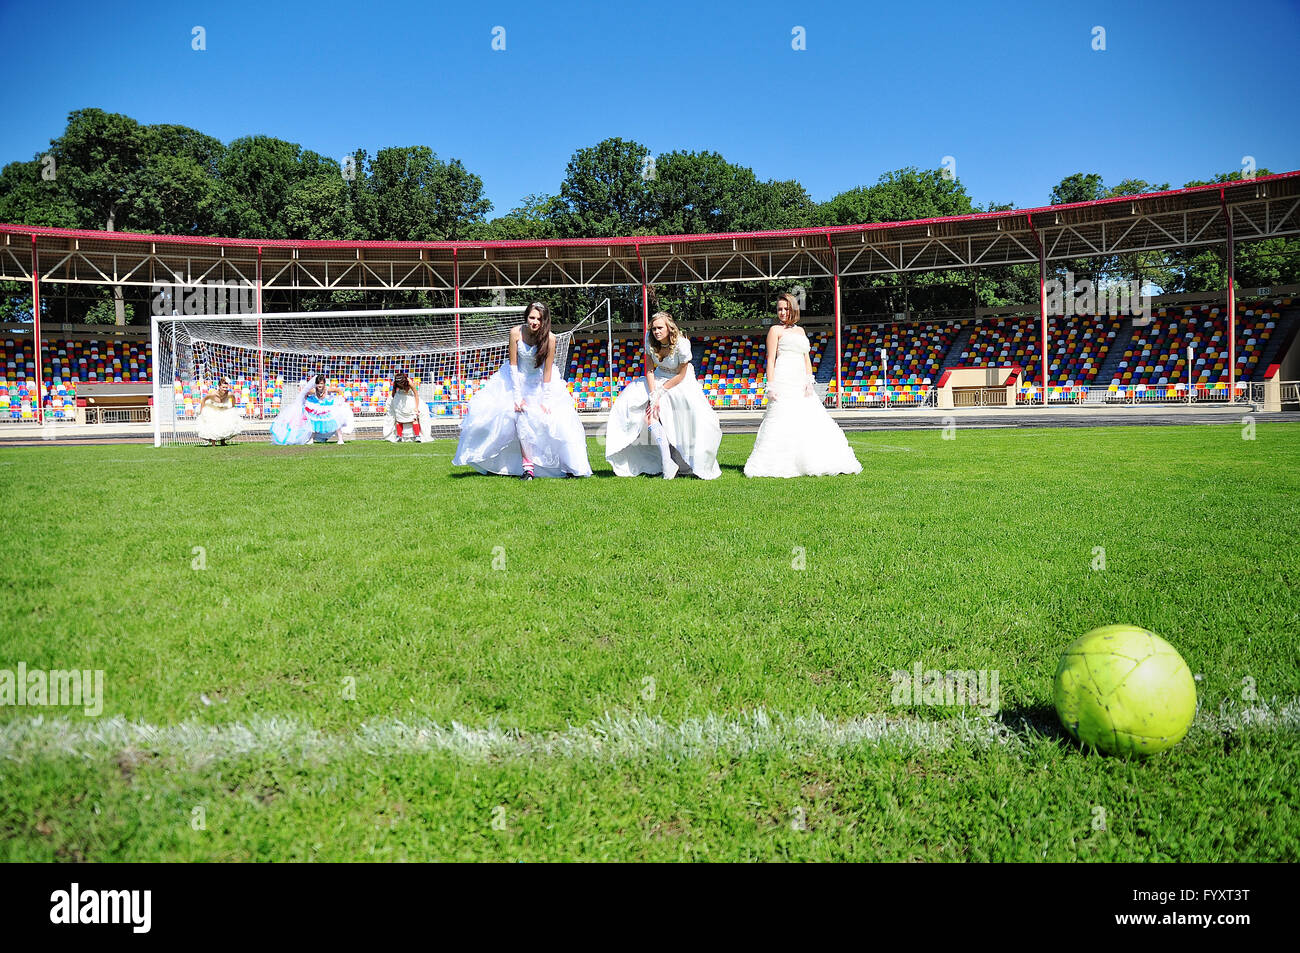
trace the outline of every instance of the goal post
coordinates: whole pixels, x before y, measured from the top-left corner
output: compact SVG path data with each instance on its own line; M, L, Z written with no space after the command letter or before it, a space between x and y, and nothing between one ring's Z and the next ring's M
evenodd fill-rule
M198 443L197 418L204 397L216 391L220 379L227 379L243 424L240 440L265 440L277 412L297 395L300 382L320 373L349 400L359 432L381 432L393 377L399 370L407 373L429 407L431 422L454 432L474 393L508 360L509 330L522 322L524 305L479 307L169 316L151 318L155 446ZM579 325L557 335L555 364L563 375L572 338Z

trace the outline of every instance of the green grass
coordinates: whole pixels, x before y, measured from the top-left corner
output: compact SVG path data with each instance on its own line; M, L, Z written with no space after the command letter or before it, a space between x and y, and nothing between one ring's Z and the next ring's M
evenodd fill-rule
M614 479L592 440L593 479L525 483L450 467L453 444L197 448L51 447L0 449L0 490L13 518L0 540L0 669L104 669L106 702L99 720L73 709L0 707L0 859L703 859L1300 860L1300 823L1289 795L1300 759L1300 543L1300 425L1262 424L1251 441L1236 426L1015 430L851 433L865 472L853 477L747 481L740 472L754 437L724 437L720 481ZM1078 748L1056 727L1050 690L1059 652L1082 632L1109 622L1134 622L1166 636L1197 672L1201 709L1187 740L1146 762L1111 759ZM970 708L891 704L891 674L914 667L997 671L1001 711L991 719Z

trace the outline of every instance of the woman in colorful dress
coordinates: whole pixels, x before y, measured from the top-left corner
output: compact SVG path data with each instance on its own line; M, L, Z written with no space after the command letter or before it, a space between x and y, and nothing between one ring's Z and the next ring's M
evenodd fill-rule
M225 445L227 441L238 435L242 429L242 418L235 406L234 396L227 378L223 377L219 379L217 391L204 397L198 409L196 423L196 433L199 438L206 441L210 446Z
M587 455L585 432L572 397L555 365L556 337L552 332L549 308L541 302L532 302L525 310L522 324L510 330L508 360L473 398L462 424L453 465L475 467L480 473L517 476L529 481L536 477L584 477L592 474Z
M354 433L354 417L347 399L339 388L329 386L321 373L313 380L303 380L298 394L277 416L270 429L272 441L277 444L305 444L313 442L326 442L333 436L340 445L344 443L343 435Z
M722 434L719 419L694 375L690 342L666 312L655 313L645 339L646 372L624 388L611 409L607 427L606 456L617 476L649 474L671 479L680 473L710 480L720 476L717 454Z

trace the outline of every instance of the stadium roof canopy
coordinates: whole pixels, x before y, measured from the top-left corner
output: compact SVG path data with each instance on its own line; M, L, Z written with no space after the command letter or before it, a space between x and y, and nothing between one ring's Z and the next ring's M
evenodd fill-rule
M434 291L582 287L794 279L915 272L1032 263L1050 261L1224 244L1229 214L1236 242L1300 234L1300 170L1248 180L1066 205L900 222L745 233L526 241L468 241L446 242L265 240L149 235L0 224L0 279L30 281L36 268L41 282L139 286L250 281L265 290L429 290Z

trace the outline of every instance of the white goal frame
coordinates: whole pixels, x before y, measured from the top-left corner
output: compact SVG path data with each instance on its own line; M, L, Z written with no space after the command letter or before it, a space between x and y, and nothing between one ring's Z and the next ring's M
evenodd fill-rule
M339 319L355 321L358 329L364 328L366 319L381 321L391 319L455 316L455 339L410 351L400 349L357 352L339 351L341 355L362 353L373 358L399 357L405 354L445 355L459 364L468 351L508 347L508 328L499 330L485 338L481 332L472 340L462 339L461 318L479 315L522 315L527 304L470 307L395 309L329 310L305 312L260 312L248 314L151 315L153 434L155 448L163 445L163 412L170 407L168 425L176 434L178 417L174 393L177 353L175 331L187 324L224 324L247 327L250 338L255 331L257 344L247 349L257 353L259 369L264 365L265 355L288 353L317 354L327 359L331 353L327 342L321 351L294 352L263 345L264 326L273 323L281 326L294 321L308 322ZM555 335L562 345L557 347L556 362L563 374L573 334L587 322L586 317L573 328ZM259 386L261 420L266 420L266 379L262 377ZM163 355L169 355L171 364L166 369L166 386L169 391L164 402ZM173 340L164 343L162 336L170 328ZM459 425L459 415L445 420L448 424Z

